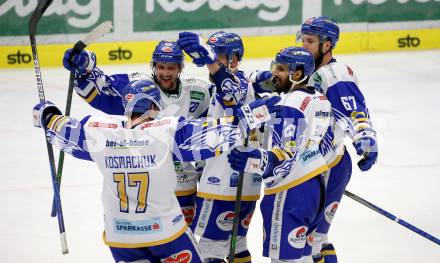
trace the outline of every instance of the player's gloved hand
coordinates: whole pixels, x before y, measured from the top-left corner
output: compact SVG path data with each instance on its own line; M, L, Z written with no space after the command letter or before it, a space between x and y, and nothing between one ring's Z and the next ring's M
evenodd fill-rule
M84 74L89 72L96 67L96 55L92 52L86 50L82 50L79 54L73 54L73 49L68 49L64 54L63 62L63 66L68 70L72 72L76 72L80 74Z
M271 71L258 71L258 70L251 73L249 78L252 83L253 88L254 88L257 93L272 92L273 92L274 88L274 86L272 82L272 75Z
M177 42L181 49L185 51L193 60L193 63L200 67L204 66L206 64L213 64L216 59L216 54L208 44L206 44L204 40L198 35L194 33L190 32L179 32L179 38Z
M33 111L33 125L36 127L40 128L45 127L47 123L53 115L61 115L62 113L53 103L49 101L44 101L46 102L41 102L34 106Z
M272 169L272 157L268 151L251 147L238 146L229 153L227 157L232 169L241 172L258 174L264 178L267 177Z
M362 156L362 159L358 163L359 168L363 171L367 171L376 163L378 156L378 150L376 137L376 133L373 129L369 128L365 128L357 133L353 138L353 145L355 148L358 155Z
M240 120L240 127L249 135L249 131L257 127L261 124L270 120L271 118L271 114L280 112L282 109L280 105L275 105L282 99L278 96L274 96L267 99L262 99L254 101L248 105L244 105L238 109L235 112Z

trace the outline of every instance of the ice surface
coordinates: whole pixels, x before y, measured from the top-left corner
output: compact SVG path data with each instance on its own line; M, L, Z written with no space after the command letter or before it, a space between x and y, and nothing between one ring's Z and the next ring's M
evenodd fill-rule
M38 101L36 83L33 69L19 70L0 70L0 133L2 138L0 158L1 175L0 194L1 213L0 228L0 262L112 262L111 255L101 238L103 222L102 209L100 204L101 176L94 164L66 157L62 185L62 202L70 254L62 256L56 219L50 217L52 190L43 131L32 127L31 108ZM349 190L435 236L440 237L440 164L438 131L440 127L439 113L440 85L440 51L416 52L383 53L343 56L338 56L339 60L350 65L358 76L378 134L380 151L378 164L369 172L362 173L355 166ZM412 232L348 198L344 196L329 236L336 248L340 262L374 263L397 262L440 262L440 246ZM64 109L69 72L61 68L49 69L42 66L42 75L47 98ZM248 239L254 262L270 262L267 258L261 258L262 231L260 214L258 210L252 220ZM74 95L71 115L81 117L88 114L100 114ZM269 69L270 59L244 61L241 67L247 72L259 69ZM126 72L144 70L149 66L144 65L110 66L101 67L107 73ZM207 79L206 69L187 64L183 75L193 75Z

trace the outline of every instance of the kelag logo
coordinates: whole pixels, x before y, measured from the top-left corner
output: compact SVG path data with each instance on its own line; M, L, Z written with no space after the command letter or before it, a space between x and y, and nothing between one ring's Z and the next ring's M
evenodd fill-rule
M409 34L405 37L399 38L397 42L398 42L398 46L399 48L412 47L418 47L420 44L421 43L420 38L416 37L411 37Z
M132 58L132 53L129 49L125 50L120 47L117 48L119 49L109 51L109 60L113 60L111 61L118 60L128 60Z
M7 63L10 64L27 64L31 62L32 58L30 54L25 53L21 53L19 49L16 53L12 53L7 55Z

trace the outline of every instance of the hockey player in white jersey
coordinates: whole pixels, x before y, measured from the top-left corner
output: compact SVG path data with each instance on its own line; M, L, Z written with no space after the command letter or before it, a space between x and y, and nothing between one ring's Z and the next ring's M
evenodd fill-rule
M184 67L184 56L182 51L174 41L160 41L153 52L151 64L152 76L139 72L128 74L119 74L107 75L96 66L96 55L92 52L85 50L71 58L71 49L66 51L63 62L66 69L75 72L75 92L93 107L106 113L116 115L124 115L121 97L122 89L131 81L139 79L147 79L155 82L160 88L160 92L163 109L162 116L182 116L188 119L205 117L209 106L211 84L200 79L192 78L181 78L180 75ZM197 180L201 172L193 163L183 163L175 161L176 170L179 174L176 189L176 193L187 223L191 223L195 210L194 205L197 186Z
M104 241L109 247L116 262L202 262L192 232L186 224L174 193L177 175L173 164L175 160L189 162L213 157L235 145L240 145L251 129L264 122L270 120L270 113L277 109L277 99L256 101L237 110L236 115L214 120L198 120L188 121L181 117L171 117L159 118L161 106L159 89L153 82L146 80L138 80L129 83L122 93L127 122L117 118L88 116L80 120L67 116L63 116L58 108L50 102L39 103L33 109L34 126L44 127L49 142L78 158L95 162L104 177L102 192L102 201L104 209Z
M264 235L263 248L263 256L271 258L271 262L275 263L288 262L296 263L305 262L313 262L311 254L310 237L323 216L325 188L321 174L327 170L326 162L319 150L319 145L329 127L331 119L331 107L329 102L323 95L306 84L314 69L314 58L305 48L289 47L280 51L272 64L272 70L274 90L281 93L281 99L282 111L278 114L276 119L266 124L267 150L250 147L245 148L239 147L231 151L228 157L231 166L238 171L243 171L251 174L255 173L264 178L265 194L260 205L263 218Z
M243 72L238 69L244 53L244 48L241 38L235 33L220 31L211 35L206 43L197 34L189 32L183 32L179 34L178 43L185 52L192 57L195 64L199 66L206 65L210 74L210 78L217 88L211 103L208 113L209 117L218 118L233 114L236 109L247 103L255 100L252 87L248 82ZM238 181L238 173L231 168L227 161L226 156L220 156L207 161L200 180L196 201L196 215L192 227L197 235L201 236L199 247L207 262L217 263L222 262L229 253L229 242L234 214L234 207ZM256 202L259 198L261 186L261 178L256 175L250 175L245 177L241 207L239 218L241 223L239 225L235 258L237 262L251 262L251 256L248 250L246 237L248 229L255 207Z
M339 38L339 27L334 19L326 17L313 17L304 22L298 35L303 42L303 46L313 53L317 69L310 79L309 84L325 95L331 103L334 113L335 121L321 146L321 151L325 158L330 169L327 173L327 184L325 216L314 236L314 255L316 262L321 262L323 257L327 263L338 262L333 245L329 243L327 235L329 228L345 189L350 179L352 171L352 163L349 153L345 150L344 140L347 135L352 139L354 148L361 159L358 163L359 168L363 171L369 170L376 161L378 156L376 133L372 126L364 97L359 88L357 79L352 69L348 66L339 62L331 55Z

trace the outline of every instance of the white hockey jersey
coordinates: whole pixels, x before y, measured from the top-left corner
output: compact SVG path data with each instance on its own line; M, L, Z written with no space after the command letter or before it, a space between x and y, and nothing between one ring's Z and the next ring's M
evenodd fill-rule
M353 137L359 131L367 127L372 128L368 110L366 106L365 100L358 86L358 81L354 71L348 66L333 59L328 64L318 69L310 78L308 85L313 87L317 90L325 95L331 103L334 116L332 120L331 128L324 138L321 147L321 151L325 158L330 169L333 167L341 160L345 150L344 141L347 135Z
M222 149L227 150L241 143L241 130L233 124L234 118L230 117L210 122L195 121L187 121L183 118L169 117L141 124L132 129L125 129L123 121L112 118L105 118L87 117L80 121L68 116L54 115L47 126L47 136L49 141L78 158L95 161L104 177L102 193L102 202L105 214L104 223L104 241L108 246L130 248L151 246L166 243L177 238L186 230L187 226L175 195L176 175L174 164L175 160L187 162L210 158L222 153Z
M237 188L239 175L237 171L233 170L227 160L227 152L226 154L207 160L200 180L197 195L200 197L228 201L235 201ZM254 201L259 199L262 180L260 176L256 174L245 174L243 185L242 200L247 201ZM224 106L221 96L214 96L208 112L209 117L214 118L219 118L233 114L233 109ZM241 71L237 74L241 84L240 92L244 93L245 99L241 102L249 103L255 100L254 93L252 86L245 78Z
M130 82L135 80L146 79L154 82L152 76L142 72L135 72L127 74L116 74L107 76L100 69L96 68L90 74L90 78L77 78L75 89L80 96L95 108L112 115L124 115L124 110L122 106L121 93L125 86ZM187 78L180 78L180 82L178 86L178 94L168 94L160 90L162 108L161 117L176 116L174 117L182 116L189 120L201 117L205 117L210 104L210 91L212 84L200 79L189 77ZM176 161L175 166L178 177L178 182L176 186L176 195L179 196L192 194L196 192L197 188L197 182L200 172L196 167L194 163L183 163Z
M265 194L272 194L280 192L296 186L322 173L328 169L325 160L319 150L319 145L327 130L330 124L331 108L329 101L322 94L311 89L301 88L288 93L281 95L281 100L278 105L284 105L281 118L276 119L271 123L266 126L268 132L265 134L266 144L276 157L273 164L273 170L272 174L264 179L265 190Z

